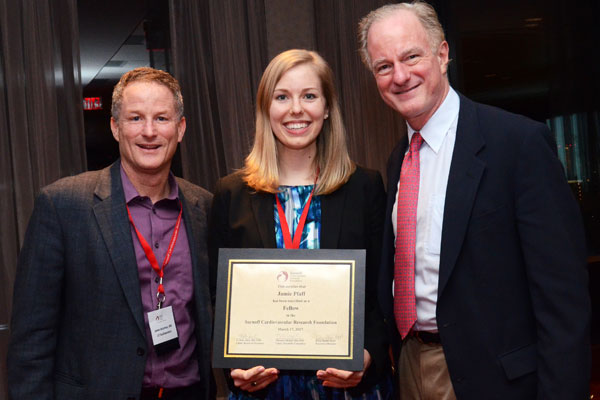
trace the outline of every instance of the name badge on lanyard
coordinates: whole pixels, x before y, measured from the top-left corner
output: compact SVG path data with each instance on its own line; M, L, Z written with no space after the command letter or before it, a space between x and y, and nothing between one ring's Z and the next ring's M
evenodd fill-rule
M147 313L153 343L155 351L158 355L164 354L180 347L176 325L173 313L172 306L161 308Z
M141 233L136 228L128 206L127 209L129 220L135 231L146 256L152 268L160 278L157 294L157 310L151 311L147 313L153 343L156 354L161 355L176 349L180 347L176 325L174 316L172 306L162 307L165 300L166 296L163 284L164 270L165 266L169 263L177 240L182 218L182 207L180 203L180 210L176 224L161 268L150 246Z

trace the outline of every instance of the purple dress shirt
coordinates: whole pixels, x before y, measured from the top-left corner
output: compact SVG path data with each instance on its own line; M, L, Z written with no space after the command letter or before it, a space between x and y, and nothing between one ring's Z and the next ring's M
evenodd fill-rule
M195 355L196 339L194 334L192 261L186 229L183 218L178 237L170 261L164 269L163 283L166 297L163 307L172 306L177 329L180 348L163 355L157 355L154 350L147 313L157 308L158 276L151 266L145 254L133 226L131 229L138 269L148 348L148 353L143 382L143 387L156 387L175 388L189 386L200 381L198 361ZM161 268L175 227L179 213L178 186L173 174L169 174L170 195L152 205L150 198L139 194L121 166L121 177L126 201L136 227L141 234L152 248Z

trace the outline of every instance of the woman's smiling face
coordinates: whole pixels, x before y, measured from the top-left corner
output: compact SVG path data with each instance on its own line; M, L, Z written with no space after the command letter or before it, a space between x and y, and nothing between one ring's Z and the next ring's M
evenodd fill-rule
M304 150L316 145L316 140L322 128L324 120L328 117L328 111L320 79L311 64L300 64L290 69L283 74L275 87L269 110L269 119L272 130L277 139L278 146L283 146L291 150Z

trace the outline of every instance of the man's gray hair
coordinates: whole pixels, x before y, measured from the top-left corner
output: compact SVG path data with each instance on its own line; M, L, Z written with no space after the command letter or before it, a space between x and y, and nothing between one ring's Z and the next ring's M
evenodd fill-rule
M424 1L417 0L409 3L401 3L389 4L372 11L360 20L358 27L359 52L362 60L369 70L372 70L371 60L367 49L368 33L372 24L389 16L401 10L409 11L415 14L425 29L428 35L431 49L435 53L440 45L445 39L444 31L440 23L436 12L433 7Z

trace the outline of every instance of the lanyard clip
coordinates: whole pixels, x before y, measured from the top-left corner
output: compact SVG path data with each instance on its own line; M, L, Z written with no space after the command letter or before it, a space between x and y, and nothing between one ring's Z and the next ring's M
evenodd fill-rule
M162 305L162 304L165 300L166 299L166 295L163 293L159 293L161 292L157 293L157 298L158 302L157 305L157 309L161 309Z
M162 305L166 298L166 296L164 292L164 288L162 283L164 278L160 277L157 295L158 304L157 305L157 309L161 309Z

